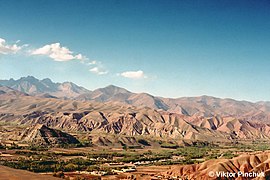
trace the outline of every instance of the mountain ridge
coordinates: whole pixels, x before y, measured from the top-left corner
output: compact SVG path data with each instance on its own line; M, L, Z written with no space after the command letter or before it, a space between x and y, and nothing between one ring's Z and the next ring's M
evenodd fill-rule
M26 93L30 95L35 95L50 94L51 96L55 96L61 98L72 98L77 96L80 94L90 92L90 91L86 89L71 82L55 83L50 80L52 79L47 78L40 80L32 76L28 76L26 77L21 77L20 79L16 80L12 78L8 80L0 80L0 85L9 87L15 90L17 90Z
M4 93L0 98L0 121L4 123L13 122L19 125L28 125L43 124L51 128L55 128L63 130L67 132L90 132L116 134L127 136L146 135L152 135L156 137L167 137L179 139L198 140L210 140L214 141L218 139L228 140L237 139L253 139L255 138L270 139L270 123L259 122L252 122L230 117L215 116L210 118L195 116L188 116L164 111L160 111L145 107L125 106L109 102L105 103L69 100L50 98L43 98L32 96L13 96L9 95L8 99Z
M114 85L110 85L103 88L99 88L91 91L79 86L71 82L55 83L48 78L39 80L32 76L26 76L28 77L23 77L17 80L12 79L8 80L0 80L0 84L5 85L18 91L37 96L51 98L63 98L84 101L92 101L105 103L110 102L117 103L121 103L124 105L130 105L138 107L148 107L153 109L171 112L189 116L195 116L212 117L216 115L219 115L223 117L233 117L248 120L258 120L268 122L270 121L270 103L261 101L257 103L246 101L240 101L229 98L223 98L225 99L205 95L196 97L165 98L156 96L146 93L134 93L124 88L118 87Z
M159 98L143 93L139 94L131 93L113 86L109 86L109 91L105 88L97 90L95 95L105 102L85 101L81 101L74 99L66 99L56 98L49 96L32 96L10 88L8 87L0 86L0 122L5 124L11 122L17 125L30 126L37 124L42 124L50 128L54 128L68 132L77 132L116 135L131 137L136 136L151 136L159 138L171 138L175 140L208 141L221 141L219 142L242 140L270 139L269 106L262 104L256 104L248 102L241 102L229 99L223 100L211 97L197 97L179 98L177 103L174 99L161 99L163 102L158 102ZM150 105L162 107L166 105L170 108L177 110L178 107L178 112L167 111L159 108L151 108ZM132 104L125 102L117 102L114 100L120 97L123 100L130 100ZM119 95L129 95L128 99L122 97ZM33 136L29 139L35 139ZM106 98L110 98L108 102ZM34 132L38 132L36 128ZM3 131L4 135L7 132ZM101 95L104 99L100 98Z

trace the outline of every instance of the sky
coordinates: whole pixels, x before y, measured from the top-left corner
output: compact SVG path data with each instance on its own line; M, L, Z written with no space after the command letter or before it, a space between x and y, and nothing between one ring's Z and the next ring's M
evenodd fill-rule
M18 78L30 75L40 79L49 78L56 82L70 81L91 90L113 84L127 89L134 92L146 92L156 96L171 97L196 96L206 95L224 98L253 101L270 101L270 1L243 0L245 1L231 0L224 1L220 0L126 0L28 0L21 1L11 0L0 0L0 79Z

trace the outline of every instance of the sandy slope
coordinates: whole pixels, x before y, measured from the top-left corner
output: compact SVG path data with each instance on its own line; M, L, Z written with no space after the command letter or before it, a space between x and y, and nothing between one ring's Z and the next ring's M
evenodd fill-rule
M42 175L23 170L14 169L4 166L0 166L0 179L3 180L59 180L59 178L51 177L53 176Z
M222 172L236 173L235 178L232 179L268 179L270 176L270 152L260 152L262 153L248 154L244 154L234 158L230 159L217 159L209 160L205 162L199 164L183 165L175 165L168 171L162 174L167 178L172 177L176 177L190 179L199 179L203 180L212 179L218 179L218 175L215 174L211 176L211 173ZM238 172L246 173L249 172L253 173L258 173L265 172L265 177L256 177L256 175L249 177L245 177L242 175L237 176Z

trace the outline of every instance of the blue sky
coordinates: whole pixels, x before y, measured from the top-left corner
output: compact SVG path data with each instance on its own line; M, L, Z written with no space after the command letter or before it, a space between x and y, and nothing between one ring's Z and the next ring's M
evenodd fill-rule
M32 75L40 79L48 77L57 82L70 81L89 89L93 89L113 84L135 92L147 92L154 95L169 97L196 96L205 95L242 100L258 101L262 100L266 101L270 100L270 37L270 1L236 1L180 0L176 1L140 0L91 1L87 0L38 0L26 1L0 0L0 79L19 78L23 76Z

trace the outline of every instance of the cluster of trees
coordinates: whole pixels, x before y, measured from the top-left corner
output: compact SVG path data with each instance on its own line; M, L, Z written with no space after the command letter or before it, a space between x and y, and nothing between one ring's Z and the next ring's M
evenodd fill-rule
M32 151L26 150L20 150L16 151L16 154L24 155L26 157L15 161L1 161L2 164L10 167L19 169L23 169L36 172L57 172L62 171L66 172L73 171L80 171L85 170L89 171L96 170L100 170L101 164L113 162L127 162L125 163L133 162L152 161L155 165L172 164L187 164L194 163L205 160L209 159L213 159L221 157L226 158L231 158L235 156L233 152L229 150L229 148L227 152L220 152L220 147L213 146L208 144L200 143L194 144L193 146L183 147L177 147L172 143L162 144L169 148L151 151L152 150L137 152L134 150L129 149L128 151L117 152L113 152L109 150L105 150L97 152L57 152L52 152L46 151L49 149L40 149L40 147L29 147ZM61 160L63 156L83 156L88 158L76 158L69 160ZM262 149L266 149L270 147L265 145L266 146L257 146L252 148ZM184 157L177 160L172 158L175 156L179 156ZM122 157L115 160L114 161L114 157ZM146 145L146 141L140 141ZM247 148L246 146L242 147L239 146L239 148Z
M52 172L65 171L63 172L75 171L80 170L78 171L85 170L90 166L94 164L92 161L81 159L83 158L76 158L68 161L47 160L32 160L20 159L16 161L10 161L6 160L1 162L3 165L18 169L21 169L36 172Z

